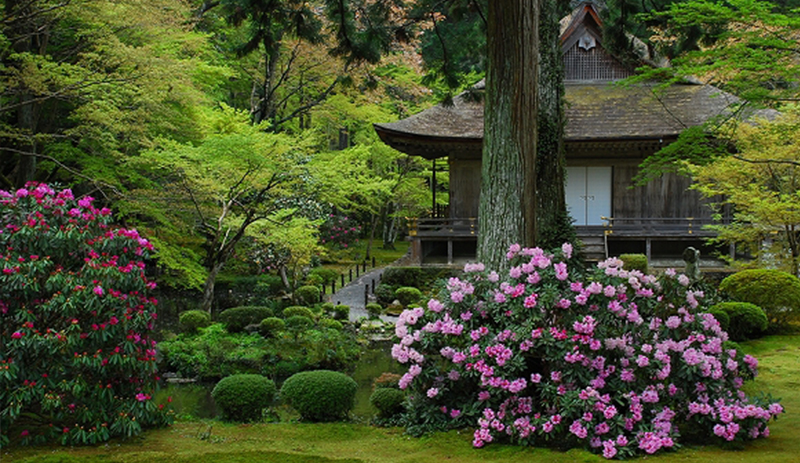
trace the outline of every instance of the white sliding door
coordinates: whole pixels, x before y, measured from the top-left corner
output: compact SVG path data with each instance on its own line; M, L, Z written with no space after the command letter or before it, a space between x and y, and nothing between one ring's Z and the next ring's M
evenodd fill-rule
M567 168L566 202L569 214L575 221L575 225L581 226L590 225L603 225L602 217L609 217L611 213L612 183L612 168L608 166L572 166Z

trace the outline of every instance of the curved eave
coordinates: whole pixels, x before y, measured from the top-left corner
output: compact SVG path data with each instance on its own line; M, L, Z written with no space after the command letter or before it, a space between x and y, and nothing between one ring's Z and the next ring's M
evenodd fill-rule
M380 124L372 124L375 130L383 142L395 149L410 155L419 156L428 159L434 159L451 156L455 153L462 153L464 157L480 157L483 137L459 137L416 134L392 129Z

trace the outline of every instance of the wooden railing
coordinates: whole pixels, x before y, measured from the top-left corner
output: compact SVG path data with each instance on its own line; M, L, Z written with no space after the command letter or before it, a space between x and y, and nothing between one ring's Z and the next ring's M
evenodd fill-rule
M669 236L709 236L715 233L704 229L705 225L718 223L709 218L696 218L692 217L678 218L668 218L660 217L656 218L630 217L623 218L607 217L601 217L605 222L605 234L620 236L650 236L654 237Z
M413 237L464 237L477 236L478 230L478 225L477 218L410 218L408 222L409 235Z

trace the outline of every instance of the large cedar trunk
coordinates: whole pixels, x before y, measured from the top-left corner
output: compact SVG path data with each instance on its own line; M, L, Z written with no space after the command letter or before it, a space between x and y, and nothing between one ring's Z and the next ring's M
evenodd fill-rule
M479 219L478 259L491 268L499 269L507 267L505 254L509 244L518 243L527 246L535 245L537 230L536 154L537 150L537 100L539 37L539 0L498 0L488 2L488 17L487 38L488 64L486 85L484 137Z
M565 191L565 179L566 165L564 143L565 116L564 111L564 70L560 38L560 23L559 0L541 0L540 5L539 42L538 125L537 163L537 197L538 201L536 245L548 249L560 246L565 241L574 241L575 235L571 220L566 210Z

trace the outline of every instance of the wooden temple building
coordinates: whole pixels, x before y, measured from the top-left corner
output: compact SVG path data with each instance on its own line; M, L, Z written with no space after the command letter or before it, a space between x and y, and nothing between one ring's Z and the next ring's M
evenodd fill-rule
M561 24L561 39L565 69L566 126L565 141L567 165L566 200L587 257L594 260L626 252L641 252L651 257L679 255L687 245L696 245L709 233L702 226L711 222L711 211L696 192L688 189L691 180L675 174L666 174L645 186L633 187L633 179L642 160L675 140L685 128L702 124L738 101L735 97L709 85L689 84L674 85L663 92L655 92L652 85L620 86L612 83L633 73L602 47L601 21L596 4L586 2L580 4ZM480 186L484 108L482 102L474 102L462 95L455 98L452 106L439 105L397 122L374 124L375 129L383 142L404 153L429 159L447 158L449 167L449 205L443 217L420 218L412 222L409 233L412 244L412 259L421 264L434 260L451 263L458 257L475 257Z

